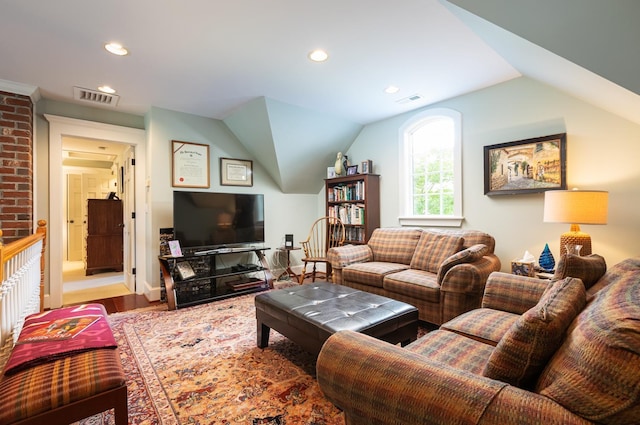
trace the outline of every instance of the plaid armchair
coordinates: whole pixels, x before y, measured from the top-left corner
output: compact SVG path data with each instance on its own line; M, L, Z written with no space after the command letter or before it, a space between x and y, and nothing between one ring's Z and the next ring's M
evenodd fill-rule
M640 307L640 257L627 259L606 271L603 258L562 258L579 268L586 284L580 278L558 275L551 281L496 272L489 277L481 306L454 319L403 348L352 331L341 331L331 336L324 345L317 360L317 380L325 396L344 411L347 424L409 425L418 424L637 424L640 417ZM568 264L565 273L574 267Z

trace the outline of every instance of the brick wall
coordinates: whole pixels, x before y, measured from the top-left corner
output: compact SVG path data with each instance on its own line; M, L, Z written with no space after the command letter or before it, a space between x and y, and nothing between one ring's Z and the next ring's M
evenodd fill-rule
M27 96L0 91L0 228L3 233L3 242L7 243L32 233L33 225L33 107L31 99Z

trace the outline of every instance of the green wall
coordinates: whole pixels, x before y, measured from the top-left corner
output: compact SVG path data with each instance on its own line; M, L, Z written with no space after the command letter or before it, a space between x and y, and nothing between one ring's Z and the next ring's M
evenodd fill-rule
M640 217L632 206L640 204L640 168L632 158L640 158L640 126L531 79L523 77L514 80L429 106L455 109L462 113L463 131L463 227L486 231L496 237L496 253L502 261L504 271L510 267L510 260L521 257L527 249L537 258L547 242L557 260L559 253L559 235L569 229L569 224L543 223L543 194L484 196L483 146L564 132L567 132L567 180L569 188L609 190L609 221L606 226L584 225L581 229L592 236L593 252L602 254L611 266L625 258L640 254L640 240L633 235L640 234ZM381 174L381 222L383 227L398 226L399 148L399 129L410 117L424 109L404 114L366 126L347 153L356 162L372 158L375 172Z

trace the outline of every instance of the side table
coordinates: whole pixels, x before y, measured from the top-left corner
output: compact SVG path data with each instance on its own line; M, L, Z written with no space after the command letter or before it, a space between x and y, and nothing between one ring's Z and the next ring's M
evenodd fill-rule
M287 258L286 269L278 276L278 280L285 276L287 276L297 280L298 276L294 273L290 267L290 252L295 250L299 250L302 248L298 247L279 247L281 248L277 248L277 250L282 252L286 252L286 260Z

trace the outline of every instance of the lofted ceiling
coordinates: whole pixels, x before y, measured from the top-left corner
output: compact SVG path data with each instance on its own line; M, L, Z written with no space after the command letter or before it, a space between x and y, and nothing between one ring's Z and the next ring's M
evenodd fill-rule
M224 2L193 0L187 3L115 0L99 5L87 0L58 0L50 3L37 0L0 1L0 90L33 89L36 96L144 116L152 106L222 120L285 192L316 192L328 159L338 151L347 149L363 125L525 75L547 83L640 124L640 56L634 54L639 34L640 2L629 0L598 1L572 0L449 0L376 0L304 0L243 0ZM79 88L91 92L106 84L118 91L110 102L74 98ZM129 56L116 57L103 50L104 43L117 40L130 50ZM330 58L324 63L312 63L306 55L315 48L326 48ZM311 172L301 173L297 164L309 164L308 157L322 158ZM392 83L401 89L393 95L383 92Z

